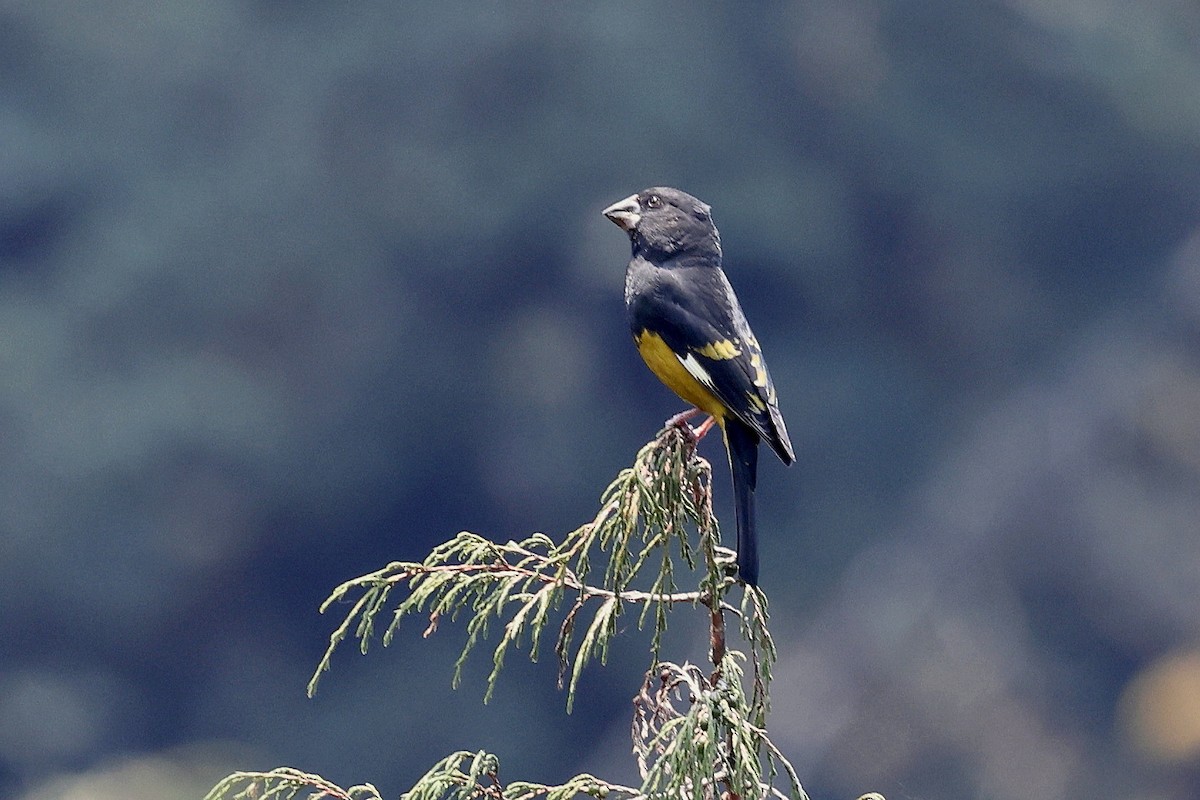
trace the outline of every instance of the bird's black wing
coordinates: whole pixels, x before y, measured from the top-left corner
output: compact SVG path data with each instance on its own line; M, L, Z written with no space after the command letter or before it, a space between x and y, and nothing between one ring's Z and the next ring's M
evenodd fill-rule
M630 305L631 323L638 328L656 333L665 341L685 369L712 393L731 414L748 426L767 442L786 465L794 462L794 454L777 404L775 391L760 348L723 273L718 269L710 267L700 270L680 271L658 285L657 291L635 299Z

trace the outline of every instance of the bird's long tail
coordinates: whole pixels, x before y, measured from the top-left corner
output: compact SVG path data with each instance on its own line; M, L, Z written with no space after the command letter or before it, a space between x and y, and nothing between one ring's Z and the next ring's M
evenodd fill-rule
M754 497L756 482L759 435L752 429L736 419L729 419L722 425L730 462L733 486L737 532L737 564L740 577L747 585L754 586L758 584L759 564L755 520Z

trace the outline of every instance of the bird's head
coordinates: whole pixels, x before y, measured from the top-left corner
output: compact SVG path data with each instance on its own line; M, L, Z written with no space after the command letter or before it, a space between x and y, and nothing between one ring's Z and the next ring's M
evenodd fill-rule
M629 234L635 252L668 258L689 253L719 257L721 252L719 234L712 220L710 207L696 198L677 189L666 187L651 187L607 207L602 213Z

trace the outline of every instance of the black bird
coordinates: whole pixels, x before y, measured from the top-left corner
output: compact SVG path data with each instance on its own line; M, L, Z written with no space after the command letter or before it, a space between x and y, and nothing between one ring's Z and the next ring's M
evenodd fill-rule
M759 570L754 505L759 440L764 440L787 466L795 459L761 349L746 320L734 291L723 271L720 239L707 204L676 188L650 187L603 210L605 216L630 234L633 255L626 272L625 296L629 323L639 353L658 378L684 400L712 417L700 429L701 435L714 421L722 428L731 466L737 527L737 566L742 581L757 586Z

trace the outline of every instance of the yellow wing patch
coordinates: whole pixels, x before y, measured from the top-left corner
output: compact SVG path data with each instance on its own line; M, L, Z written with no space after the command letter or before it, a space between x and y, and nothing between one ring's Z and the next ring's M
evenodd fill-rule
M750 364L755 372L755 376L753 380L754 385L765 389L768 385L768 376L763 361L761 350L757 341L753 336L748 336L747 341L750 351Z
M698 354L714 360L727 360L735 358L742 354L733 341L727 340L720 340L708 344L703 347L693 350Z

